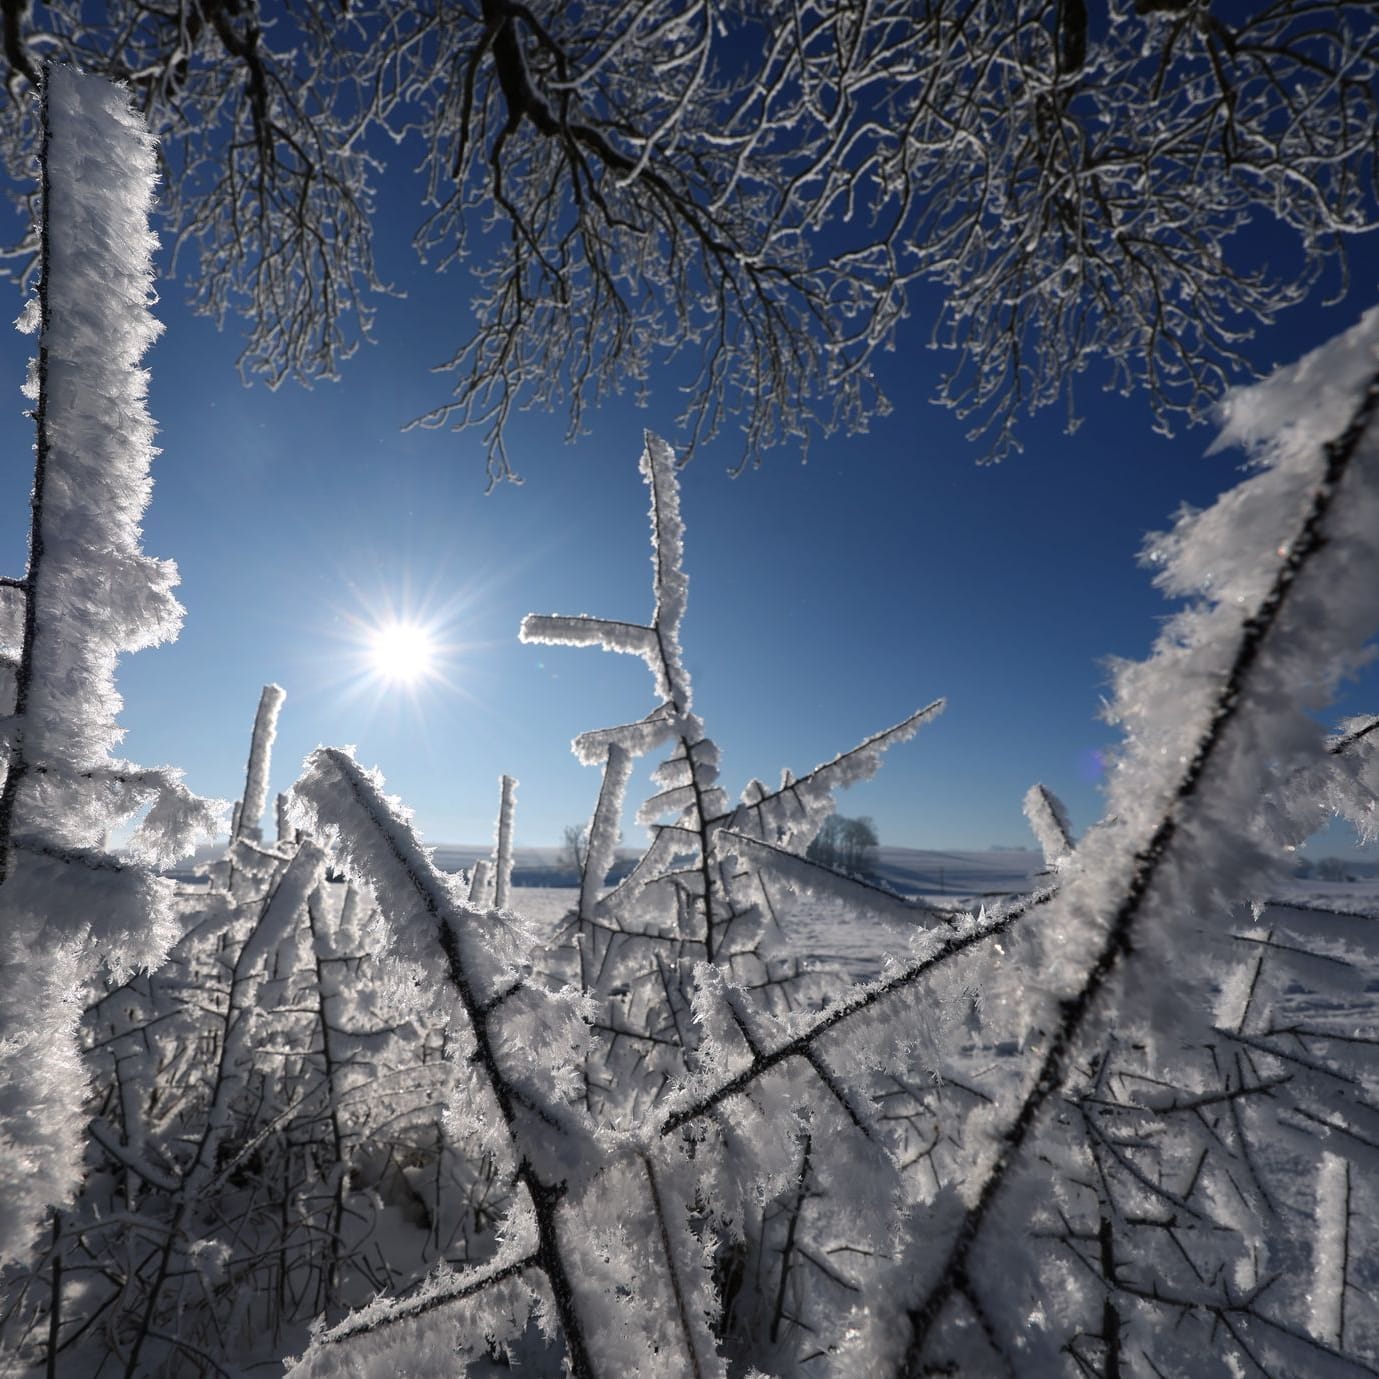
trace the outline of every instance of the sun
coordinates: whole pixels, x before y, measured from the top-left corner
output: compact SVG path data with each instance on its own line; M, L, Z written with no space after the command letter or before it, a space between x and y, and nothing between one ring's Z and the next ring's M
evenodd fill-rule
M379 571L372 586L361 587L353 573L341 575L350 602L332 607L328 635L334 645L330 678L344 697L366 701L370 713L407 713L418 721L455 697L468 698L472 694L467 685L478 644L463 634L473 621L477 597L469 587L436 574L429 587L418 590L409 575Z
M431 631L421 623L405 621L390 621L370 630L367 648L368 659L373 672L384 680L403 685L414 685L437 674L441 650Z

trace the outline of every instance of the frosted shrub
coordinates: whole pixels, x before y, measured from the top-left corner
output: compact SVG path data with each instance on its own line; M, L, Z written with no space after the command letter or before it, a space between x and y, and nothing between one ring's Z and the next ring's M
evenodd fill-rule
M63 1362L84 1373L117 1356L132 1373L216 1373L216 1366L274 1359L304 1342L306 1326L316 1319L337 1320L378 1293L418 1283L437 1259L473 1263L494 1253L494 1225L509 1193L484 1155L458 1143L443 1110L453 1100L456 1069L446 1054L447 1031L418 996L419 973L396 960L378 962L379 920L371 895L355 886L325 881L323 850L310 840L266 846L240 835L200 882L178 888L170 901L183 935L160 967L87 988L79 1035L90 1085L85 1174L77 1199L57 1216L45 1249L6 1280L5 1352L20 1362L41 1363L56 1339ZM256 730L241 819L249 818L268 768L267 742ZM277 708L283 693L274 685L265 694Z
M874 767L877 751L934 709L774 793L753 782L733 807L717 785L718 757L692 710L678 643L686 596L672 454L653 436L642 461L652 500L656 609L648 625L541 616L526 620L524 637L628 652L647 660L661 701L643 720L577 738L576 754L604 767L584 886L560 945L528 976L504 956L501 979L471 999L487 1096L507 1105L506 1170L528 1197L502 1267L435 1280L427 1301L382 1305L318 1339L299 1373L381 1375L431 1346L438 1357L496 1341L523 1355L528 1315L560 1331L573 1374L1077 1374L1370 1374L1379 1334L1370 1291L1375 1040L1348 1027L1343 992L1362 986L1374 960L1372 920L1268 899L1285 849L1316 824L1319 799L1356 799L1372 769L1367 723L1328 742L1310 717L1375 630L1379 527L1372 414L1379 394L1379 312L1327 348L1233 402L1227 436L1253 443L1254 474L1205 513L1188 515L1147 550L1166 592L1199 596L1166 629L1150 661L1120 668L1115 713L1127 729L1105 820L1076 845L1065 809L1039 786L1026 803L1055 880L1030 896L978 914L936 914L810 863L801 853L833 805L828 790ZM772 952L764 919L787 888L913 919L915 939L872 984L826 997ZM398 816L335 761L366 816L337 816L318 767L309 779L310 823L349 835L357 864L424 874ZM435 960L456 988L510 949L510 919L449 908L435 878L413 889L442 921ZM654 841L632 875L604 894L601 879L632 756L666 743L671 753L643 815ZM590 1041L550 1038L551 1020L582 995ZM552 1051L539 1101L529 1059L536 1046ZM394 926L418 903L398 894Z
M137 364L158 330L146 307L152 295L148 214L154 171L153 144L122 92L55 67L44 91L41 157L43 253L38 290L19 323L39 337L27 387L37 431L27 572L0 588L0 745L7 770L0 792L0 1118L0 1262L23 1250L43 1208L66 1197L79 1174L83 1077L73 1041L76 984L101 963L117 968L158 962L176 936L166 884L151 868L184 853L215 821L215 809L189 795L174 771L141 769L112 757L120 736L114 670L117 656L174 637L182 612L172 595L176 567L141 552L139 523L150 493L153 426L145 408L146 376ZM147 810L126 861L104 851L104 834L142 808Z
M1281 858L1331 811L1369 823L1379 777L1373 717L1326 738L1314 719L1379 625L1379 310L1342 337L1229 403L1223 440L1250 449L1251 474L1207 511L1187 513L1145 553L1164 592L1186 600L1145 662L1118 667L1113 714L1126 730L1103 820L1078 839L1062 803L1035 785L1025 807L1048 864L1038 890L976 913L934 909L819 865L805 854L843 787L875 772L885 751L937 717L936 702L808 773L728 795L681 656L688 592L674 453L650 435L640 465L650 495L654 607L646 623L544 614L524 620L523 638L639 656L651 672L655 701L643 719L582 733L573 750L602 773L576 905L554 937L532 931L510 890L516 782L502 778L494 855L467 877L442 874L379 775L337 748L318 748L279 811L276 843L259 838L280 689L265 690L230 845L197 885L183 889L100 854L86 831L118 805L159 793L151 818L170 847L197 813L167 775L106 766L108 693L65 704L82 758L62 758L21 692L42 682L44 603L38 540L28 579L7 585L24 626L4 794L6 931L58 944L44 987L14 963L7 1008L7 1125L38 1126L59 1171L29 1174L36 1150L21 1143L0 1184L17 1258L0 1288L3 1363L10 1374L213 1375L286 1365L295 1379L521 1372L555 1379L959 1375L1327 1378L1379 1373L1379 1057L1373 1026L1374 918L1276 894ZM847 987L790 952L777 921L795 893L907 921L912 937L871 982ZM656 751L655 792L639 812L653 840L628 877L606 886L633 759ZM59 1094L21 1071L29 1049L12 1021L42 993L64 1012ZM57 75L48 104L93 102L147 168L147 148L118 96ZM66 909L72 876L126 940L88 934ZM169 613L157 579L147 607ZM95 965L104 942L124 965Z

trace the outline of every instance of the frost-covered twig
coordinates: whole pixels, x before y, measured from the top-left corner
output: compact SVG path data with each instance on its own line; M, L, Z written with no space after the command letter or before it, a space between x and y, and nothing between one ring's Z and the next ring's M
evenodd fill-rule
M843 912L858 915L870 914L886 919L934 917L936 910L919 900L903 896L884 887L830 867L764 841L725 828L718 833L716 841L720 851L730 855L736 852L762 869L780 878L789 888L807 896L835 900Z
M887 729L883 729L799 778L789 774L779 790L753 792L728 814L710 821L713 826L744 833L784 848L801 848L811 841L834 806L833 792L872 778L880 768L884 751L910 739L919 729L934 720L946 709L946 701L939 698Z
M276 736L278 716L286 696L284 690L275 683L263 687L254 723L246 773L245 788L235 816L234 837L259 838L260 824L267 802L272 745Z
M668 1102L656 1125L660 1134L667 1135L714 1111L721 1103L750 1089L758 1080L789 1060L806 1057L827 1035L859 1016L869 1013L888 998L911 988L939 968L975 948L1006 933L1040 907L1047 905L1059 893L1053 887L978 917L968 917L943 933L928 934L921 941L921 954L892 973L859 988L843 1000L798 1023L787 1038L769 1048L756 1052L745 1067L705 1087L692 1085Z
M538 1253L519 1250L506 1250L500 1257L486 1265L461 1273L438 1274L412 1295L404 1299L379 1298L371 1306L359 1309L337 1325L321 1332L314 1340L314 1346L321 1348L336 1346L362 1336L368 1336L411 1321L439 1308L473 1297L529 1270L540 1269Z
M270 972L274 952L299 920L324 868L324 854L309 842L299 850L264 906L259 919L234 960L211 1102L190 1160L181 1173L172 1220L168 1223L138 1329L132 1339L125 1366L125 1379L134 1379L143 1347L154 1332L154 1318L179 1244L183 1222L219 1171L228 1171L220 1162L221 1151L232 1124L232 1106L243 1087L250 1060L248 1055L263 1017L260 992Z
M1024 799L1024 813L1042 849L1046 868L1056 870L1073 852L1075 843L1067 811L1061 800L1044 786L1037 783L1031 786Z
M592 921L602 885L614 861L619 835L621 808L632 766L632 755L624 748L615 742L609 744L599 796L589 827L580 880L579 915L582 921Z
M506 774L501 777L500 788L500 806L495 831L495 846L493 860L494 904L497 909L505 909L509 904L513 863L513 827L517 781Z

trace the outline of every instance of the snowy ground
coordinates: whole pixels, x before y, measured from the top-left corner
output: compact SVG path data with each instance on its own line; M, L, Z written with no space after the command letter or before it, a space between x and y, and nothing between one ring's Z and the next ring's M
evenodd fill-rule
M1041 855L1020 849L968 852L882 847L876 853L878 879L890 889L943 908L975 910L1010 895L1025 893L1040 884ZM868 980L876 975L886 954L904 955L908 948L911 927L901 919L889 922L879 917L848 915L836 901L801 899L774 885L771 893L793 952L819 966L836 970L843 980ZM514 906L544 932L552 931L575 904L577 890L569 885L522 885L524 877L564 879L558 864L559 849L516 848ZM1379 925L1379 877L1334 884L1299 880L1284 884L1277 898L1312 907L1374 917ZM1328 1014L1329 1021L1352 1022L1360 1018L1373 1025L1379 1008L1379 971L1364 975L1349 999ZM440 845L432 853L443 870L456 870L491 852L484 846ZM1314 915L1303 923L1323 943L1335 923ZM185 882L193 879L193 863L172 873Z
M791 896L781 888L771 892L792 950L815 965L837 971L842 979L862 982L876 976L886 954L905 955L912 929L907 922L846 913L838 901ZM949 853L881 848L881 877L892 888L914 893L938 907L973 910L1002 897L1033 889L1041 860L1031 852ZM1290 882L1275 898L1309 908L1369 916L1379 925L1379 878L1349 883ZM577 890L570 887L515 887L514 906L543 932L552 931L576 903ZM1379 973L1378 969L1357 982L1355 989L1326 1012L1328 1022L1374 1021L1379 1009ZM1332 922L1317 913L1302 921L1324 945ZM1306 990L1306 973L1300 969L1295 994L1299 1002L1316 1012L1315 1001Z
M815 966L836 971L842 981L865 981L875 976L886 953L903 954L907 951L910 927L902 923L887 923L871 916L840 919L838 902L781 896L781 916L791 949ZM578 900L575 888L552 887L548 888L513 888L513 907L543 932L553 931Z
M977 908L998 898L1032 889L1041 864L1040 855L1031 851L948 852L882 847L876 853L878 880L899 893L921 897L942 908ZM838 901L805 899L791 895L781 886L772 886L770 894L792 950L815 965L835 970L846 980L868 980L876 975L886 954L906 954L912 926L901 918L891 922L872 916L846 915ZM514 907L544 932L554 929L578 898L574 887L514 887ZM437 849L437 860L444 865L469 849Z

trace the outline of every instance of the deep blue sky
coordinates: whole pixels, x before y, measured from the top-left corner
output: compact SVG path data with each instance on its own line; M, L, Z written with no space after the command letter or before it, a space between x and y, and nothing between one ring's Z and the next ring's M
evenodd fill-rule
M404 219L387 229L381 271L409 295L381 305L374 336L332 385L242 388L233 369L239 340L182 309L182 284L162 282L164 336L148 360L162 448L144 546L179 563L187 622L178 643L125 659L120 675L131 760L182 766L196 791L236 798L259 688L273 680L287 689L272 779L283 790L316 744L353 744L413 809L428 841L481 841L491 836L500 772L518 776L518 843L548 844L591 813L599 779L567 751L575 733L642 715L655 701L642 663L589 650L520 646L517 625L529 611L645 619L651 602L645 491L636 471L643 426L675 439L676 372L655 379L647 410L622 400L590 415L590 435L566 446L563 417L523 416L511 428L510 451L526 482L486 494L479 436L400 428L446 396L447 380L429 372L465 335L469 290L461 274L436 279L402 250ZM785 450L732 480L733 438L705 447L683 474L690 601L683 637L699 710L723 750L724 782L734 796L753 775L774 783L784 765L800 773L941 695L949 711L892 755L879 778L842 798L843 813L873 815L883 843L931 848L1030 843L1019 808L1025 789L1039 779L1065 799L1080 831L1100 813L1096 756L1116 738L1099 720L1108 655L1143 657L1168 607L1134 559L1145 531L1164 527L1181 500L1202 504L1235 479L1239 455L1205 456L1210 431L1155 436L1144 399L1101 395L1096 377L1081 388L1087 422L1070 438L1053 412L1023 428L1024 454L986 468L956 417L928 402L943 357L928 350L922 308L881 376L895 409L865 436L816 442L806 466ZM442 619L451 648L444 682L411 693L381 687L363 668L359 628L391 609ZM20 390L31 342L13 334L0 357L7 384L0 571L22 572L31 435ZM1353 320L1373 298L1379 259L1366 243L1355 245L1353 292L1340 308L1297 311L1255 344L1259 363L1285 362ZM1358 691L1346 711L1376 707ZM11 319L22 300L8 288Z

